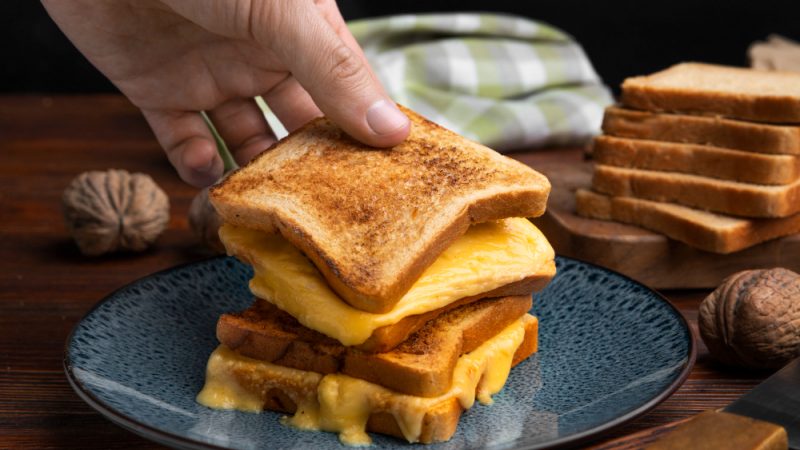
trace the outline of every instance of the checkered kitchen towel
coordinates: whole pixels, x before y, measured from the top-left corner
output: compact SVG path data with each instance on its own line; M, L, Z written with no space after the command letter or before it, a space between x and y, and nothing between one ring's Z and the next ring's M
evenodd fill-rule
M519 17L493 14L458 13L453 14L404 15L350 22L349 27L364 50L373 68L394 100L409 107L441 125L498 150L530 149L535 147L580 144L599 132L604 107L612 103L610 92L602 83L579 44L567 34L549 25Z

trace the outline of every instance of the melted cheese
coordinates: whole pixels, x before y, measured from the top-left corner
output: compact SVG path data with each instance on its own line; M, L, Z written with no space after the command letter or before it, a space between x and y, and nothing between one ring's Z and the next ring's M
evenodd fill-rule
M240 257L253 265L255 273L249 288L256 296L268 300L294 317L302 324L338 340L348 346L362 344L378 328L396 323L406 317L439 309L459 299L487 292L536 274L553 275L555 271L553 249L538 229L525 218L512 218L494 222L474 225L448 248L437 259L422 275L390 312L378 314L370 313L353 308L334 292L314 265L295 247L279 235L269 234L224 224L220 230L220 238L230 253Z
M318 421L315 415L319 409L315 397L316 388L323 376L317 372L302 371L282 366L264 363L241 356L221 344L210 356L207 365L205 385L196 399L199 403L214 409L235 409L247 412L261 412L268 392L272 389L290 387L291 389L283 389L298 407L295 416L297 420L295 426L302 427L304 420L309 422L309 427L315 426Z
M491 403L491 396L502 388L509 374L514 353L525 338L525 328L521 318L471 352L460 357L455 367L450 390L438 397L423 397L401 394L370 382L340 374L321 375L316 373L283 367L241 356L223 346L218 347L209 359L205 385L196 400L206 406L219 409L236 409L249 412L257 412L270 389L284 387L283 392L289 395L298 407L293 417L284 419L283 423L304 429L338 432L341 442L351 445L363 445L372 442L365 431L368 417L375 412L387 412L393 415L408 442L418 442L425 414L444 402L456 399L465 410L473 405L476 397L483 404Z

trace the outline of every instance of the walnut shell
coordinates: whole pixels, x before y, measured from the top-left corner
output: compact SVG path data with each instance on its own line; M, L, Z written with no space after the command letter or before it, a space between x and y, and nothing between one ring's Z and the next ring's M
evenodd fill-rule
M210 248L214 253L225 253L224 247L220 240L218 232L222 222L222 220L209 200L207 187L198 193L192 201L189 211L188 218L190 227L200 240Z
M753 368L775 368L783 366L794 357L800 355L800 275L782 267L766 270L754 270L739 272L729 277L711 294L704 300L699 309L699 327L702 338L712 355L725 364Z
M164 230L169 220L169 204L168 197L148 175L137 173L131 174L123 170L85 172L74 178L63 194L64 215L67 227L82 253L89 255L98 255L119 250L142 251L151 245Z

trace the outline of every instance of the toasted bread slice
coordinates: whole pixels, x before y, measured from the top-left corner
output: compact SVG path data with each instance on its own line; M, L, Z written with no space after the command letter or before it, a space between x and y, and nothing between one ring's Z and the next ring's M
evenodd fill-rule
M342 345L336 341L301 325L289 315L262 299L257 299L252 307L240 314L224 314L218 322L217 335L220 342L241 355L283 366L326 374L339 372L376 383L402 393L427 397L439 395L448 389L454 365L460 355L470 351L530 309L532 301L529 295L486 299L455 308L426 323L417 331L389 352L370 353Z
M778 185L791 183L800 179L800 157L788 155L771 155L726 149L704 145L662 142L650 140L621 138L603 135L596 137L593 142L593 159L600 164L622 167L686 173L748 183Z
M576 209L578 214L586 217L604 220L610 220L635 225L655 231L699 249L711 252L725 254L735 252L771 239L800 232L800 214L778 219L747 219L717 214L691 208L671 203L665 203L626 197L611 197L586 190L580 188L576 193Z
M309 398L313 399L316 395L322 376L313 372L293 370L289 372L265 369L264 362L241 356L220 345L222 358L213 358L214 370L229 382L235 383L235 390L250 400L262 405L264 409L293 414L297 411L298 402L309 403ZM424 444L449 440L455 431L463 409L457 397L446 395L426 407L422 414L421 426L415 440ZM366 430L386 434L402 438L406 437L396 417L410 417L421 412L408 410L402 394L383 396L379 409L372 411L367 420ZM512 356L511 365L515 366L537 351L538 321L535 317L526 314L521 318L524 329L523 340ZM209 368L213 364L210 359Z
M452 398L440 403L425 413L418 442L424 444L448 441L456 431L463 409L456 398ZM264 410L272 411L290 414L295 414L298 408L292 397L297 396L297 387L287 380L282 386L269 389L264 396ZM370 414L366 427L367 431L383 434L403 439L404 435L394 416L390 413L382 411ZM243 388L249 391L255 389L255 386L247 386Z
M460 299L444 307L425 313L409 316L394 324L377 328L365 342L353 347L361 351L372 353L386 352L394 348L430 321L448 311L484 298L492 298L512 296L527 296L544 288L553 276L548 272L527 277L523 280L506 285L485 293ZM217 327L217 334L221 342L245 342L249 346L275 346L288 347L297 338L293 335L275 331L269 327L275 322L269 321L262 329L262 319L279 313L286 320L277 320L282 331L290 324L309 331L313 331L299 323L291 315L280 310L267 300L257 299L248 310L235 314L226 314L220 317ZM257 356L258 350L249 351L239 349L243 354L260 359L266 359ZM314 331L314 339L325 334ZM244 333L255 333L261 336L249 337ZM228 344L230 348L237 346Z
M225 221L239 226L266 231L277 230L311 259L334 290L352 306L364 311L379 313L388 311L447 246L467 230L470 224L510 217L533 217L543 214L550 186L546 178L528 167L441 127L404 108L412 121L412 132L405 142L391 149L375 149L359 144L326 118L316 119L279 142L210 191L210 200Z
M622 168L597 164L595 168L592 185L595 191L612 196L633 197L664 202L672 202L705 210L745 217L787 217L800 212L800 179L789 185L771 186L742 183L680 173Z
M356 346L357 349L367 353L382 353L393 349L403 342L429 322L442 314L459 307L486 298L496 298L514 296L520 296L531 297L531 293L541 291L552 279L551 273L530 276L522 280L493 290L486 293L464 298L439 309L430 312L407 317L397 323L376 329L372 336L361 345Z
M622 108L612 106L605 110L602 128L605 133L614 136L672 142L692 143L753 152L775 154L800 155L800 126L777 125L742 121L710 116L657 113Z
M249 286L255 296L268 299L273 304L290 314L306 327L316 330L349 346L362 345L371 338L378 344L386 339L374 340L376 330L397 332L401 327L382 328L403 321L410 316L436 311L454 302L468 298L477 299L488 295L497 296L519 293L529 294L530 290L495 291L505 287L524 289L526 284L519 281L531 282L533 288L541 286L555 274L554 252L544 236L527 218L509 218L471 226L467 232L455 240L420 277L390 312L378 314L365 312L352 307L333 291L313 264L298 249L279 234L271 234L225 224L220 229L220 237L229 253L254 267L254 276Z
M764 71L699 63L682 63L651 75L628 78L622 84L622 104L635 108L653 111L666 111L715 114L733 118L763 122L800 123L800 74L792 72Z

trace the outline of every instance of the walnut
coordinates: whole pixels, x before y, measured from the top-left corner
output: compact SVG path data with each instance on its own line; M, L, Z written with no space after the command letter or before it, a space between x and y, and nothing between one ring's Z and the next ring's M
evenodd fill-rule
M702 303L699 310L699 328L702 337L712 355L724 364L755 368L776 368L782 366L794 357L800 355L800 275L782 267L766 270L753 270L740 272L729 277L711 294Z
M90 255L99 255L119 250L142 251L152 244L165 228L169 220L169 203L167 195L157 186L150 176L139 173L131 174L123 170L85 172L76 177L65 190L63 196L64 214L67 228L83 254Z
M190 226L193 231L199 238L204 243L215 253L224 253L225 250L219 238L218 231L222 222L220 217L209 200L208 193L208 188L205 188L194 197L189 210L188 218Z

